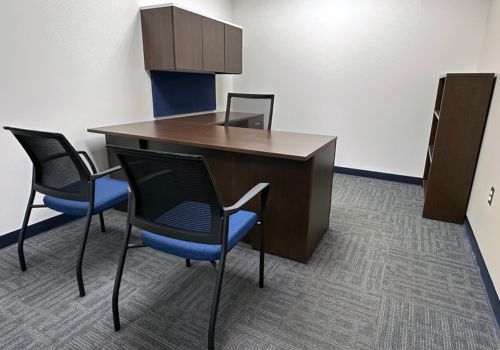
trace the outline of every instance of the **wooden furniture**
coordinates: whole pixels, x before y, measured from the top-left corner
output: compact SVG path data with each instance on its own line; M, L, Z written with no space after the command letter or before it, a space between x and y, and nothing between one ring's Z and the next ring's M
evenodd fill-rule
M264 129L263 118L264 118L263 114L256 113L236 112L231 112L229 116L229 126L244 127L256 129ZM181 118L183 122L198 123L205 125L225 125L226 112L213 112L185 117Z
M221 112L181 118L166 119L89 129L88 132L106 134L106 143L136 148L205 155L225 205L231 205L256 183L263 182L270 182L270 195L265 219L266 223L266 252L302 262L307 262L329 225L333 171L337 137L219 126L224 122L225 113ZM236 121L251 120L262 116L257 114L239 113L233 116ZM109 165L119 164L113 152L108 152ZM246 208L253 211L258 210L258 201L252 201ZM257 248L258 242L253 240L252 233L247 241Z
M171 5L159 6L141 8L141 20L145 68L149 70L170 70L238 74L242 73L242 29L234 25L206 17L196 13Z
M491 98L495 80L494 74L485 73L477 74L448 74L440 78L439 82L427 152L427 156L423 178L424 200L423 217L457 223L463 223L468 203Z
M213 72L226 72L225 67L225 24L202 16L202 34L203 42L202 40L203 66L203 70Z
M225 68L224 72L234 74L242 74L242 29L237 27L225 24L225 50L224 54L225 62Z

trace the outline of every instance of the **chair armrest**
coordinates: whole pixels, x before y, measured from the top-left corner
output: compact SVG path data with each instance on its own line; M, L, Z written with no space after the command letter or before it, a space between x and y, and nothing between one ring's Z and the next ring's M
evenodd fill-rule
M262 192L268 192L269 190L269 183L260 183L255 186L243 196L233 205L228 207L224 207L224 214L227 216L232 214L236 212L241 209L242 206L244 205L258 194Z
M97 169L95 165L90 157L86 151L77 151L78 154L83 156L89 165L91 169L93 174L95 174L97 173Z
M91 175L90 180L92 181L110 174L117 171L121 169L121 166L116 166L114 167L101 172L97 173Z

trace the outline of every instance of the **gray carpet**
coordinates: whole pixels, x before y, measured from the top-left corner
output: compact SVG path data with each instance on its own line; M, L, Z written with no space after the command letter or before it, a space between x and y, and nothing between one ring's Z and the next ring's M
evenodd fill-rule
M463 226L422 219L422 190L416 186L335 174L330 228L307 265L267 255L266 287L260 291L257 285L258 254L243 243L238 245L228 256L216 334L216 348L232 349L500 349L500 340ZM108 233L100 233L98 219L92 224L84 267L87 296L80 299L75 277L75 259L83 222L79 220L30 239L25 243L28 272L20 272L15 245L0 251L0 349L204 349L215 274L209 264L197 262L188 270L182 260L146 248L131 250L128 255L121 292L122 331L115 333L112 327L111 294L125 219L124 213L112 211L105 215Z

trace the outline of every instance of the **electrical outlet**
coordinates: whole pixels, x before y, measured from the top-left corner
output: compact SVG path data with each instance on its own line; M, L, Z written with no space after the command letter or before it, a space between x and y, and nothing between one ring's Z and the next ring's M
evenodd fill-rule
M495 191L495 189L492 185L490 192L488 196L488 203L491 207L493 199Z

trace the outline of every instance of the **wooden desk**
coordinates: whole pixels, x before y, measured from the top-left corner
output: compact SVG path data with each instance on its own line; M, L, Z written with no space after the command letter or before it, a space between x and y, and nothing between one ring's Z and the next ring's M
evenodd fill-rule
M106 134L106 143L137 148L205 155L225 205L232 205L247 191L259 182L269 182L271 186L265 220L266 224L266 252L301 262L307 262L329 225L334 159L335 161L336 137L220 126L224 121L224 113L211 113L196 116L168 119L88 129L88 132ZM261 115L237 113L230 117L236 121L252 121L262 117ZM108 151L109 166L117 165L118 161L113 153ZM254 211L258 209L258 200L253 200L246 208ZM257 242L253 242L251 233L247 239L257 249ZM124 174L117 174L118 178Z
M225 112L214 112L178 118L174 118L183 122L187 122L200 124L207 125L224 125L225 119ZM230 126L243 126L250 121L263 121L264 114L260 114L240 112L231 112L229 120ZM254 127L256 128L263 129L263 124L262 127Z

